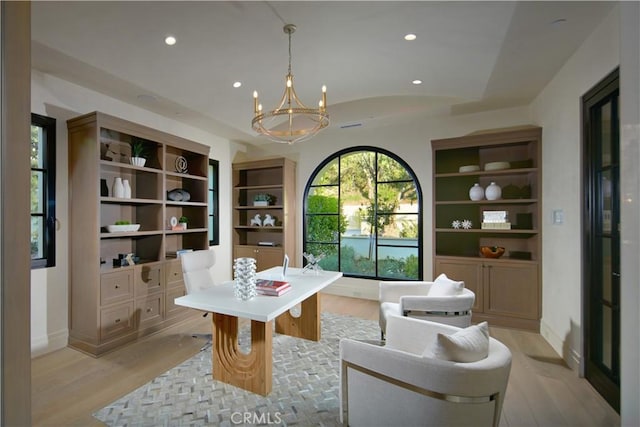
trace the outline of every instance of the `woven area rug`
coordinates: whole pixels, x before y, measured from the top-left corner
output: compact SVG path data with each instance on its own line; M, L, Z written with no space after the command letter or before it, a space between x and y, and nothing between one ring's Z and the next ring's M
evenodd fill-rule
M242 425L325 426L339 426L339 342L341 338L378 339L380 334L377 322L327 313L322 313L322 340L316 342L273 333L273 388L270 394L264 397L212 379L212 362L211 349L205 350L146 384L95 413L94 417L110 426L203 426L207 425L234 426ZM246 351L249 341L249 326L240 331L239 345Z

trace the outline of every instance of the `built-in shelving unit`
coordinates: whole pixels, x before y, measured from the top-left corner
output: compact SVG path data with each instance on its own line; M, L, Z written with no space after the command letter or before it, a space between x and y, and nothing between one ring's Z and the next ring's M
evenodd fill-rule
M541 194L541 128L531 126L512 130L479 133L466 136L432 141L433 175L433 232L434 274L446 273L450 277L465 281L466 286L475 292L474 321L488 320L491 324L539 330L541 287ZM469 190L476 182L485 189L493 181L502 188L502 197L497 200L470 200ZM511 229L482 229L484 211L507 211ZM505 248L505 255L499 259L485 258L480 255L480 246L499 246ZM456 221L469 220L473 226L469 229L453 228L452 223ZM486 164L507 161L506 168L486 171ZM460 167L476 165L480 169L472 172L460 172Z
M277 158L233 164L233 225L234 258L244 257L256 258L258 271L282 264L285 253L290 257L292 266L294 265L295 235L295 162L285 158ZM274 226L255 225L250 222L257 214L263 222L267 214L276 219ZM271 196L269 204L265 206L254 205L254 197L259 194L267 194Z
M98 112L68 120L69 149L70 223L70 345L96 357L125 343L167 327L192 313L173 304L174 298L184 295L181 267L175 253L183 249L208 249L207 208L207 171L209 147L204 145ZM144 166L134 166L130 162L133 141L143 144L146 160ZM128 181L131 189L130 197L116 197L112 188L116 178ZM110 232L105 228L119 221L141 225L137 231ZM136 266L113 265L120 254L134 254ZM169 200L168 191L184 189L190 196L188 201ZM172 229L171 218L188 218L187 229Z

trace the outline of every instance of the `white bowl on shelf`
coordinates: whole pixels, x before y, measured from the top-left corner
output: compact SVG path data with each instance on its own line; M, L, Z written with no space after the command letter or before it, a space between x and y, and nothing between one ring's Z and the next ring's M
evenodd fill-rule
M487 171L491 171L509 169L511 166L509 162L503 161L499 161L501 162L490 162L485 164L484 170Z
M479 165L464 165L466 166L461 166L459 169L459 173L472 172L479 171L480 169Z
M128 224L124 225L109 225L106 227L108 232L112 233L121 232L134 232L139 230L140 226L140 224Z

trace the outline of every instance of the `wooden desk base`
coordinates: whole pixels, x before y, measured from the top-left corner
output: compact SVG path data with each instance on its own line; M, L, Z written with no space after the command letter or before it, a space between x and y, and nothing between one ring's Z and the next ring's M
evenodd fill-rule
M242 353L238 346L238 317L213 313L213 349L212 354L213 378L258 394L265 396L271 392L272 386L272 328L271 321L267 323L251 320L251 350L249 354Z
M238 346L238 317L213 313L213 349L212 354L213 378L264 396L268 395L272 389L272 322L251 321L251 350L249 354L242 353ZM297 318L286 312L276 319L276 332L292 336L316 341L320 341L320 297L317 293L301 303L301 315Z
M301 315L298 317L293 317L289 311L286 312L276 318L276 331L277 333L315 341L319 341L321 336L321 321L320 296L316 293L301 303Z

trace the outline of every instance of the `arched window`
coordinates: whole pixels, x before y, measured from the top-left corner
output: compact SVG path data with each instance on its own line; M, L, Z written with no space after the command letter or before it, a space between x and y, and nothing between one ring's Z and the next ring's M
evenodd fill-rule
M323 269L343 272L345 276L378 279L422 280L422 198L420 186L411 168L401 159L389 151L373 147L354 147L339 152L326 159L312 174L305 188L304 201L304 252L323 257L319 264Z

